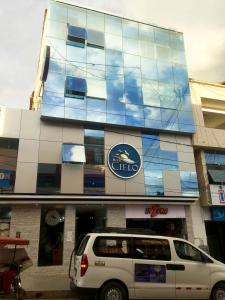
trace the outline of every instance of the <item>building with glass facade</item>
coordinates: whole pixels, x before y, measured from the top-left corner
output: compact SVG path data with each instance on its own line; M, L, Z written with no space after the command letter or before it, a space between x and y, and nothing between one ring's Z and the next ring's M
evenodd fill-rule
M198 244L207 244L206 237L202 239L205 230L198 199L199 193L192 141L195 126L193 117L182 33L175 31L130 20L52 0L45 16L36 84L31 104L31 111L1 109L0 153L2 157L10 152L10 163L4 163L9 155L4 158L0 169L2 173L0 182L2 189L0 215L6 234L18 235L31 239L30 254L34 262L32 276L24 271L25 288L29 290L69 290L69 282L67 277L70 254L80 235L99 227L145 228L156 234L184 237ZM56 287L55 280L59 283Z

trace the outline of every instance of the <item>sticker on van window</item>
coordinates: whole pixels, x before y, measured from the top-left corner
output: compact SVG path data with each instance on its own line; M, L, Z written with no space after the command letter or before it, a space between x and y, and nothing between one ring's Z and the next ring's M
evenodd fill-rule
M145 264L135 264L135 281L138 282L146 282L161 283L165 283L166 281L166 269L165 265Z

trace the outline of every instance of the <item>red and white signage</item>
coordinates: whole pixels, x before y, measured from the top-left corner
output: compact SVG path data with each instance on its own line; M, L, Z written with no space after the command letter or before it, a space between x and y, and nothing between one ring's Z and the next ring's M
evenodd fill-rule
M140 205L132 205L126 206L125 214L127 219L129 218L133 219L137 219L137 218L141 219L145 219L149 218L154 219L177 218L185 218L185 211L184 206L173 205L155 204L152 204L148 205L144 205L146 206Z

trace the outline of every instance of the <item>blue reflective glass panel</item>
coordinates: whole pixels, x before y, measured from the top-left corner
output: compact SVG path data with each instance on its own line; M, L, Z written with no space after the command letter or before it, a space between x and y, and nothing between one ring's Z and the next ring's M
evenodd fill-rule
M90 121L104 123L106 123L106 113L100 112L97 113L93 111L87 111L87 120Z
M155 150L153 151L158 151L158 150L160 147L160 140L158 135L143 134L142 137L142 141L143 151L144 149L143 154L144 156L148 154L149 152L147 151L152 151L153 148Z
M49 63L49 72L54 72L64 74L65 72L65 64L58 61L54 60L51 59Z
M87 78L101 79L104 80L105 78L105 65L96 65L88 64L87 69Z
M186 63L185 52L183 51L181 51L174 49L172 51L172 61L177 64L181 64L185 65Z
M139 68L140 70L140 56L124 53L124 66L126 67L135 68Z
M160 129L162 129L162 123L163 122L159 121L152 119L145 119L145 128Z
M138 120L136 117L126 115L126 125L131 126L144 127L144 119L139 118Z
M174 32L171 31L170 34L170 46L173 48L177 49L184 50L184 46L183 37L182 33Z
M64 97L61 96L61 97L57 94L45 91L44 92L42 98L42 102L50 105L63 106L64 106Z
M149 195L156 196L163 196L164 194L164 190L163 186L157 186L145 185L145 194L151 196Z
M77 7L70 6L69 8L68 6L68 22L69 24L78 26L84 28L86 27L86 9L84 9Z
M178 114L178 120L179 124L188 125L194 125L193 113L192 112L184 111L179 111Z
M124 102L124 86L123 81L119 80L107 80L107 98L108 100Z
M45 83L45 90L57 93L61 95L63 95L64 91L65 79L65 75L63 74L53 73L49 72L47 77L47 81Z
M172 65L169 64L159 63L159 61L157 65L158 69L158 77L159 81L171 83L170 82L174 83L173 82L173 72Z
M135 118L144 118L144 116L143 107L138 105L128 104L126 104L126 115L133 116Z
M169 47L161 46L163 45L158 45L156 46L157 58L160 60L169 62L170 60L171 62L172 54L171 49Z
M123 38L123 46L124 52L125 52L135 55L139 55L139 41L134 39L127 38Z
M87 37L86 29L84 28L68 25L68 37L73 40L73 37L79 38L85 40Z
M158 80L158 76L157 71L156 61L154 60L149 59L145 58L141 58L141 67L142 77L146 79L157 80Z
M131 21L127 20L123 20L123 36L130 38L137 39L138 39L138 23Z
M81 62L86 63L86 46L85 48L75 47L68 45L67 46L67 60L73 62Z
M125 104L120 102L114 101L107 101L107 113L114 114L125 115Z
M139 36L140 40L149 42L151 42L149 41L154 42L154 34L153 27L145 24L140 24L139 22Z
M163 180L162 173L161 171L153 170L148 169L147 165L146 168L144 166L145 182L145 194L150 195L159 195L157 196L163 195Z
M146 119L153 120L161 121L161 112L160 108L154 107L144 107L144 114Z
M182 65L175 65L174 63L173 68L174 78L174 82L177 83L183 84L186 83L188 84L188 77L187 70L186 68L181 66Z
M51 49L50 50L50 55L51 59L55 59L63 61L66 57L66 45L64 40L51 38L47 37L46 40L47 45L49 45Z
M123 69L122 67L112 66L107 66L106 69L106 77L108 81L117 79L121 81L123 81L123 75L124 77Z
M67 25L64 23L54 21L50 20L48 20L47 25L47 31L46 36L56 38L64 40L66 39L67 31Z
M86 100L84 99L80 99L82 100L74 98L69 98L65 97L65 107L69 107L71 108L85 110L86 108Z
M180 174L181 181L181 185L182 195L185 196L192 196L196 197L199 196L198 187L197 176L196 172L189 172L181 171Z
M160 98L158 90L158 84L156 81L144 80L143 81L142 85L143 101L144 105L155 106L160 107Z
M41 107L41 114L42 116L51 117L60 118L64 118L64 107L60 106L52 105L50 105L43 103Z
M169 46L170 40L170 32L171 31L160 28L154 27L155 38L155 42L158 44L165 45Z
M102 100L98 100L89 98L87 98L87 110L92 111L105 112L106 110L106 101Z
M66 93L70 94L71 93L75 92L79 92L83 94L85 94L87 91L87 84L85 79L73 77L67 76L66 79Z
M116 114L111 114L107 113L107 123L118 125L126 125L126 122L125 115L120 115L118 114L114 115Z
M143 41L140 41L140 54L141 56L154 59L155 57L155 45L152 43L147 42Z
M71 108L65 107L65 119L80 120L85 121L86 119L86 110L77 109L73 109Z
M50 2L49 9L49 18L52 19L63 22L67 23L67 8L64 6L58 3Z
M120 51L108 49L106 51L106 65L109 66L123 66L123 59L122 52Z
M173 123L176 122L176 123L178 122L177 115L177 110L173 109L167 109L161 108L161 117L163 122Z
M87 63L104 65L105 63L105 51L102 49L101 49L90 47L88 45L87 50Z
M105 31L116 35L120 35L121 37L122 33L122 19L117 17L106 15L105 18Z
M135 86L133 87L141 86L141 73L139 68L124 68L124 75L125 81L125 85L130 86Z
M87 10L87 28L100 31L104 31L104 14L93 11Z
M137 87L134 87L125 85L125 93L126 101L127 103L136 104L142 105L143 103L142 95L142 91L141 88Z

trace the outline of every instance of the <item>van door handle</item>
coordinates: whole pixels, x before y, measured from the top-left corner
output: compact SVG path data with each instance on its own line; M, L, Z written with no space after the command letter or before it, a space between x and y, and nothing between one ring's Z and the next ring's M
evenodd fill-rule
M176 271L174 270L179 271L184 271L185 270L185 266L181 264L167 264L166 266L167 270L173 270Z

